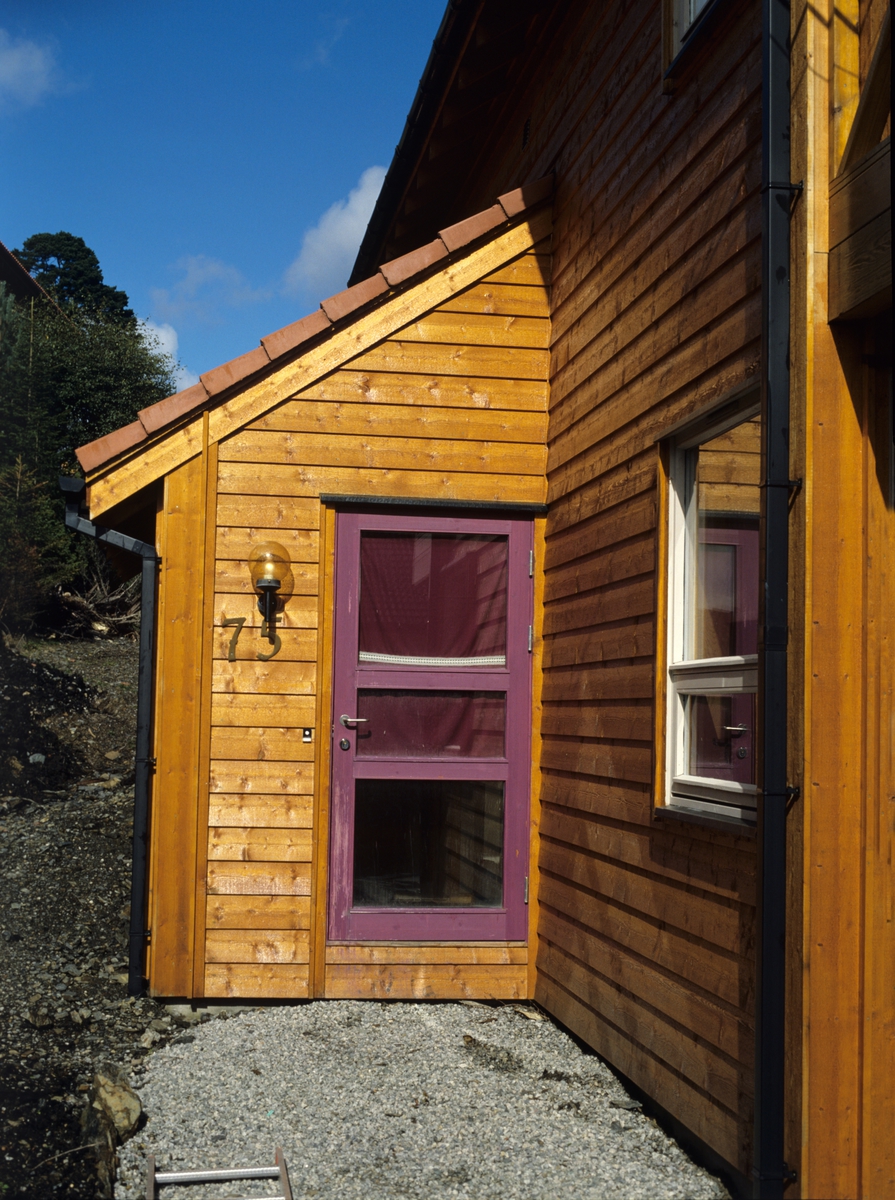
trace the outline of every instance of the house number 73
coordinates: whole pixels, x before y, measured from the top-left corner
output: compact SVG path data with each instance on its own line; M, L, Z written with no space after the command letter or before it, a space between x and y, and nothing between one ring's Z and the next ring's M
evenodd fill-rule
M236 649L239 638L247 618L243 617L236 618L223 618L222 627L235 627L229 643L228 654L228 661L232 662L236 661ZM256 658L262 661L267 661L274 657L281 649L281 640L279 634L275 632L273 649L268 655L257 651ZM268 637L267 621L262 621L260 636L264 638Z

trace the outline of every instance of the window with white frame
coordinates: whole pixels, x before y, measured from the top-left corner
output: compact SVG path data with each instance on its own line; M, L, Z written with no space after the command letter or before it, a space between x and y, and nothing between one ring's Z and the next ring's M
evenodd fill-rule
M726 420L708 418L674 441L669 456L669 556L666 805L712 815L754 822L758 788L755 749L759 591L760 423L757 400L725 407Z

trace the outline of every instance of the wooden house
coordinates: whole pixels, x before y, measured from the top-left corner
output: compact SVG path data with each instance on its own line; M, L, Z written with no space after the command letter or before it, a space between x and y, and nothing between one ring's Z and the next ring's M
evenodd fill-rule
M461 0L449 6L346 292L80 453L87 490L71 524L143 551L149 604L158 578L152 706L146 903L135 905L135 965L154 995L202 998L534 998L601 1054L746 1190L787 1197L895 1196L892 1088L895 1066L891 577L895 552L891 362L890 37L885 0L764 2Z

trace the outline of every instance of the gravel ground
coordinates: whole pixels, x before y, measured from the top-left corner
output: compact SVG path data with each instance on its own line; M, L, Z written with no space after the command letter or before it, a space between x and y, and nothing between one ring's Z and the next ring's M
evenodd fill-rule
M0 1197L95 1197L98 1193L96 1163L81 1124L95 1070L111 1062L130 1072L155 1044L179 1033L178 1022L154 1001L126 998L126 974L137 650L135 642L34 641L7 647L0 641Z
M146 1063L144 1080L136 1084L149 1120L121 1150L116 1200L144 1197L147 1156L154 1153L159 1170L272 1164L275 1145L284 1148L295 1200L313 1197L372 1200L549 1200L587 1200L727 1197L723 1184L693 1162L629 1097L607 1066L529 1005L326 1001L246 1012L208 1024L156 1051ZM272 1184L190 1186L190 1200L272 1194Z
M129 1080L143 1101L148 1121L121 1150L117 1200L144 1195L146 1155L154 1152L161 1166L203 1167L271 1163L276 1144L285 1150L296 1196L374 1200L515 1198L727 1197L720 1182L699 1167L632 1102L607 1066L529 1006L326 1002L219 1013L223 1019L125 996L137 652L136 643L44 640L6 646L0 638L0 1197L82 1198L106 1195L83 1123L97 1069ZM244 1184L189 1189L190 1199L271 1194L271 1186Z

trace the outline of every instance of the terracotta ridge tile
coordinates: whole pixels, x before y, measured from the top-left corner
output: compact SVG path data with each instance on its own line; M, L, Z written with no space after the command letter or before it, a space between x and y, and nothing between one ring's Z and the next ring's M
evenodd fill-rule
M479 212L438 232L440 237L450 252L458 250L504 223L508 219L500 204L494 204L489 208Z
M535 206L551 196L554 189L554 175L547 175L537 180L529 182L498 197L498 202L509 219L517 216L527 209Z
M322 301L320 307L329 319L335 322L354 312L364 304L388 291L389 285L382 273L378 272L374 275Z
M148 434L154 433L192 411L204 405L209 396L201 381L138 412L139 419Z
M75 453L83 470L88 473L147 439L147 433L140 421L135 421L76 449Z
M380 265L379 270L390 286L396 286L449 255L449 251L441 237L436 237L433 241L417 248L395 259Z
M259 346L200 376L200 381L210 397L217 395L269 365L270 359L263 345Z
M262 338L261 343L270 357L271 361L293 350L304 342L330 327L331 320L321 308L296 321Z

